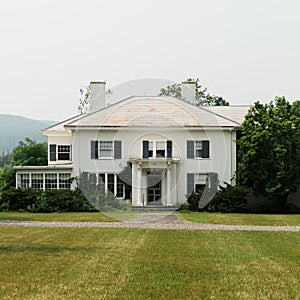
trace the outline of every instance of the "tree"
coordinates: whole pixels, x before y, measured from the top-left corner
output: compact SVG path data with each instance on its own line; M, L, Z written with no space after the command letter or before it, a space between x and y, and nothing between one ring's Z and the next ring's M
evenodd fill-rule
M239 162L237 176L238 182L252 188L255 194L267 197L276 205L279 210L283 210L286 205L288 196L291 191L295 190L299 183L300 167L300 127L299 106L299 100L291 104L283 97L276 97L275 100L267 104L263 104L256 102L250 109L242 126L242 137L238 140L239 152Z
M30 139L31 138L25 137L24 141L20 141L18 146L13 149L12 156L12 162L14 165L21 166L40 166L47 165L48 160L47 145L46 143L37 143L37 142Z
M220 96L211 95L207 92L207 88L203 88L200 84L200 79L198 78L195 79L189 78L185 81L195 83L196 95L196 105L201 106L228 106L230 102L228 102ZM160 96L172 96L181 99L182 95L181 92L182 92L180 84L175 84L168 86L165 88L161 88L159 95Z
M91 90L89 86L88 87L81 89L80 88L80 93L79 104L77 108L78 112L81 114L85 112L90 102L90 100Z

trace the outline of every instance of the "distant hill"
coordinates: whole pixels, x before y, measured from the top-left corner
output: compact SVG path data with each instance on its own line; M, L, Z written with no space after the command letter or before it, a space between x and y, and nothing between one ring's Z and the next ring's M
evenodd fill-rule
M24 140L25 137L28 137L38 142L45 141L47 140L41 134L41 130L46 128L57 122L55 121L45 121L30 119L23 117L14 115L10 115L0 114L0 151L14 150L12 149L17 146L20 140Z

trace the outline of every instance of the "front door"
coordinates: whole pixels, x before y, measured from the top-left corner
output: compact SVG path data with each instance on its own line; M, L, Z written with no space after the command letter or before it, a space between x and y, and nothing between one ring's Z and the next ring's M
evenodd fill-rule
M147 203L150 204L161 204L161 184L162 172L160 171L149 171L147 177L147 183L148 199Z

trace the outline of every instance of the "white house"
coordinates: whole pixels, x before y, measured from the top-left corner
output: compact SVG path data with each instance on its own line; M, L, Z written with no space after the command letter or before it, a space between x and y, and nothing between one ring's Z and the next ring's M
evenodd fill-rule
M236 135L249 108L248 106L202 107L195 106L195 94L194 85L190 83L183 83L182 90L182 100L173 97L149 96L133 96L106 107L105 99L105 82L91 82L91 101L89 112L64 121L42 131L48 139L48 166L42 167L16 167L17 173L17 187L30 187L38 189L55 189L70 188L69 177L78 177L83 174L88 182L98 185L101 190L106 193L110 191L118 198L131 197L133 207L139 207L156 205L168 207L177 207L186 201L186 195L206 185L210 185L212 178L217 179L219 183L232 182L236 169ZM130 195L125 195L124 181L118 174L129 164L132 169L132 187Z

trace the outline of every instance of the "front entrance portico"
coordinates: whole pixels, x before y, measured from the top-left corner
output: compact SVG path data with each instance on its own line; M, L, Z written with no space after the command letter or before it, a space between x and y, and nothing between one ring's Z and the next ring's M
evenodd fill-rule
M177 182L177 168L178 160L170 159L158 159L154 160L146 159L131 159L132 167L132 206L135 207L163 206L176 207L178 203L177 198L177 190L176 186Z

